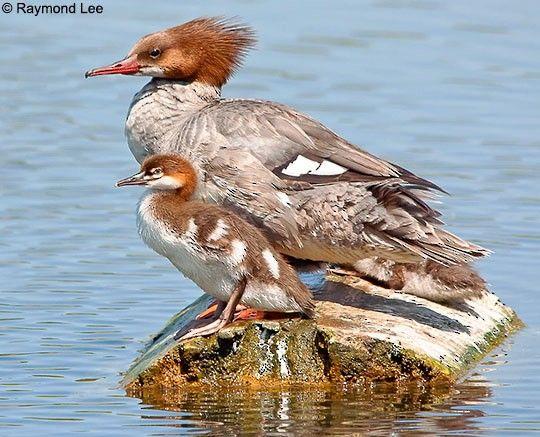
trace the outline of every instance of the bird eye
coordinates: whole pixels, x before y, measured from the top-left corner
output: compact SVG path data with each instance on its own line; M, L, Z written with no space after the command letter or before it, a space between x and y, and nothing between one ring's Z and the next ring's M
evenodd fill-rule
M151 50L149 54L151 58L155 59L159 57L161 53L161 50L159 48L155 48Z
M153 176L157 176L163 173L163 172L162 168L158 167L157 168L153 168L150 172L151 175Z

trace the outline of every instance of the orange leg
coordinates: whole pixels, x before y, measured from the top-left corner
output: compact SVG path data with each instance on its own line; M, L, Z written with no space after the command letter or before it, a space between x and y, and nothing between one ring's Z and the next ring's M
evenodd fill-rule
M216 312L218 308L218 301L214 300L212 304L205 310L200 313L196 316L196 320L206 319L209 318L213 317Z
M235 309L233 321L246 320L272 320L290 317L291 313L284 313L265 311L253 309L240 304L238 304ZM196 316L196 320L209 319L214 317L220 303L218 301L214 301L208 308Z
M215 318L207 324L191 329L187 333L183 330L178 331L174 336L174 340L185 340L191 338L210 335L218 331L232 322L235 310L244 292L246 284L246 279L244 278L238 284L227 303L223 302L218 302L218 306L215 314Z
M219 305L219 301L216 300L205 310L196 316L196 320L206 319L214 317ZM235 316L234 320L239 319L237 314L238 314L244 311L257 311L248 308L240 304L235 307Z

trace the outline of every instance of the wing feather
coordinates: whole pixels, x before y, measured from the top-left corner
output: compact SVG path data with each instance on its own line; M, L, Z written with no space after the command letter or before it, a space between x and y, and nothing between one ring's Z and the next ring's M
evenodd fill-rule
M320 244L332 243L359 247L371 238L378 241L382 248L391 248L446 264L467 262L488 252L449 233L441 228L440 213L426 202L438 192L444 191L431 182L415 175L408 170L379 158L349 143L317 121L286 106L270 102L247 100L224 100L207 106L186 120L176 136L170 137L165 149L194 154L196 159L203 161L206 176L207 196L217 202L237 210L253 222L278 244L301 247L304 239L299 227L302 222L309 223L302 231L311 233L314 225L324 229L318 237ZM316 170L327 161L344 169L336 174L316 174L312 171L296 176L286 175L283 170L300 156L311 161ZM304 195L291 197L292 206L285 201L287 190ZM336 226L326 226L321 222L335 220ZM306 207L310 202L319 205L319 209ZM340 191L349 190L343 198ZM312 217L306 216L308 209Z
M288 196L284 191L287 187L280 179L267 169L255 158L242 150L227 149L207 164L207 194L214 202L223 204L241 213L246 218L264 230L268 236L279 241L283 244L301 246L301 240L295 215L295 210Z

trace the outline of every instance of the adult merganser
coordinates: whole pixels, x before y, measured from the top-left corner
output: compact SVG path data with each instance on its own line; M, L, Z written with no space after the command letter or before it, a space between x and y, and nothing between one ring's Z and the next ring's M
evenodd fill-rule
M466 241L443 229L439 213L426 203L441 188L397 165L379 158L351 144L315 120L287 106L273 102L243 99L221 99L220 91L255 42L254 32L248 27L228 20L213 18L201 18L140 38L124 60L86 72L86 77L112 74L145 75L153 78L134 98L127 117L126 133L130 149L140 163L148 154L177 152L193 163L201 177L197 198L229 206L262 229L280 252L295 258L355 266L358 271L380 279L392 275L390 271L371 270L374 265L400 263L416 265L432 261L443 266L462 265L490 253L486 249Z
M183 340L192 337L212 334L231 322L238 302L254 309L273 312L297 312L312 317L314 309L311 293L299 279L294 270L271 245L258 229L225 208L191 199L197 184L197 177L194 169L189 162L177 155L153 155L144 160L139 173L117 182L117 186L142 185L151 189L143 197L138 208L138 228L143 241L155 251L169 259L174 266L206 292L218 300L218 308L210 322L204 326L192 330L179 338Z

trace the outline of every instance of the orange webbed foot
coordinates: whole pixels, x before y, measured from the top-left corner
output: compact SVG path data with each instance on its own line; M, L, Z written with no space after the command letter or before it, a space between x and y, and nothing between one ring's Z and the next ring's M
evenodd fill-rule
M210 318L214 315L218 307L218 305L215 300L214 303L210 305L207 309L198 314L195 318L196 320L200 320Z
M285 313L265 311L257 310L250 308L246 308L242 310L237 312L236 311L233 321L244 320L275 320L293 317L297 314L295 313Z
M241 305L236 305L233 321L248 320L273 320L291 317L292 313L285 313L273 312L258 310ZM214 301L208 308L196 316L196 320L210 319L216 317L216 313L219 305L218 301Z
M205 310L198 314L195 318L197 320L215 318L220 304L218 300L214 300L212 304ZM234 313L238 313L248 308L242 305L237 305Z
M237 306L237 311L235 314L233 321L244 320L260 320L265 318L266 312L244 307L244 308L239 311Z

